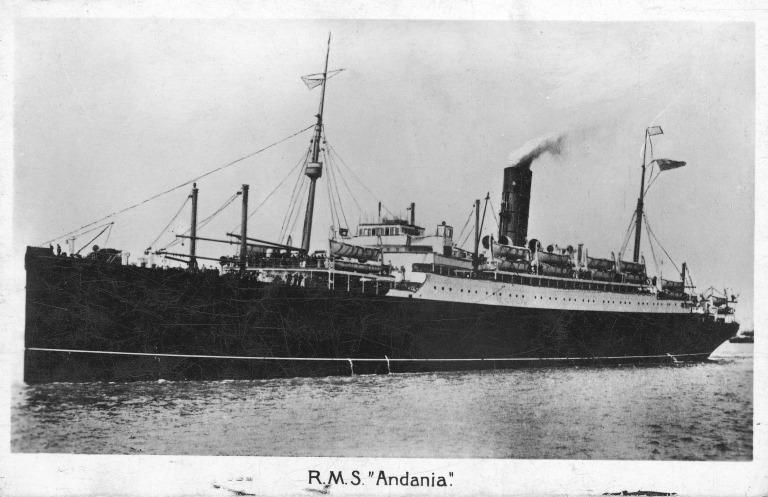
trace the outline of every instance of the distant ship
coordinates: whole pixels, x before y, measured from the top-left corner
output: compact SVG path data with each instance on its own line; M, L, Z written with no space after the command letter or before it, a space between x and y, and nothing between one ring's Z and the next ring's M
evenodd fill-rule
M295 247L289 236L277 242L251 236L248 230L248 184L237 193L243 205L239 232L216 238L198 237L197 184L192 187L190 230L180 237L189 241L188 253L153 248L135 265L122 250L94 247L90 255L80 257L71 236L68 255L48 247L26 247L26 277L25 382L168 379L218 379L464 370L558 365L701 361L739 329L732 313L722 313L713 298L695 294L684 262L674 280L649 277L640 250L646 175L682 166L686 163L663 159L643 160L640 194L634 216L634 252L630 261L620 252L604 258L591 257L584 246L545 244L527 236L532 176L531 163L548 149L539 147L505 170L498 227L491 235L484 227L489 196L474 203L471 251L462 249L452 226L443 222L429 230L417 223L414 202L407 218L380 216L351 230L338 214L326 247L310 249L316 186L330 157L323 126L326 81L339 71L328 71L328 51L323 72L303 78L309 88L321 86L320 104L312 139L301 169L308 180L301 244ZM238 254L210 258L197 253L198 242L235 244ZM184 265L172 268L153 264L152 256ZM663 130L655 125L646 130L646 144ZM221 269L200 269L199 261L213 260ZM727 308L737 300L726 296Z

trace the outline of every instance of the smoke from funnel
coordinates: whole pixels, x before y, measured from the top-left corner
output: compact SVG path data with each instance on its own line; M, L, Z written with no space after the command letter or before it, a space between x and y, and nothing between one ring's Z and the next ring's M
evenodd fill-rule
M537 145L528 144L520 149L524 153L516 153L510 154L510 160L510 167L505 168L502 192L499 233L499 240L503 243L508 243L515 246L525 246L527 234L532 174L530 167L533 161L546 152L556 156L561 153L565 140L565 135L561 135L555 138L549 138L539 141Z
M510 155L508 165L515 167L530 168L533 161L545 153L549 153L553 155L559 155L563 150L565 143L566 135L563 134L557 137L551 137L540 140L535 146L531 141Z

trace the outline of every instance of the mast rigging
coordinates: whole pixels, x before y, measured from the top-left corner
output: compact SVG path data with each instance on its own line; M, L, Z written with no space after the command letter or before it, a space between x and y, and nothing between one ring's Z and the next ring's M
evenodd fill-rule
M322 176L322 162L318 162L319 158L322 129L325 93L328 70L328 63L330 47L331 35L329 32L324 70L322 74L321 91L321 96L319 108L312 145L312 155L311 162L307 164L305 174L310 178L310 182L302 236L301 249L308 254L311 235L316 185L316 180Z

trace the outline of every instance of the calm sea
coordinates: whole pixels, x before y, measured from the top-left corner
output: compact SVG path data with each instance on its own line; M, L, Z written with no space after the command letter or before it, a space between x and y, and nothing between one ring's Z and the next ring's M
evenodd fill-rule
M751 344L726 344L713 355L714 361L694 365L642 367L564 368L486 372L418 374L216 382L168 382L57 384L15 387L12 407L12 449L16 452L116 453L125 454L418 457L747 460L752 459L753 373Z

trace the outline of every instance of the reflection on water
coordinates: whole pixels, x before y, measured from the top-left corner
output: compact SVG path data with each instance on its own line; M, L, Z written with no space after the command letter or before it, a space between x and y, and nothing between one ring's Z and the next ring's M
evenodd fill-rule
M59 384L20 386L15 390L12 412L12 449L17 452L115 453L304 456L436 457L747 460L752 458L752 346L731 344L720 349L712 362L681 366L537 369L489 372L417 374L215 382L167 382Z

